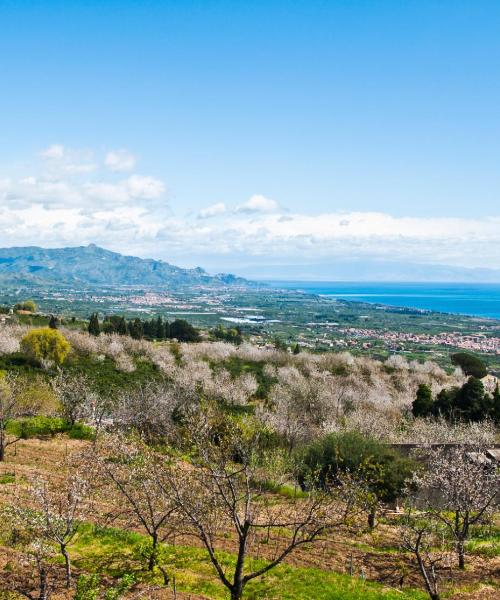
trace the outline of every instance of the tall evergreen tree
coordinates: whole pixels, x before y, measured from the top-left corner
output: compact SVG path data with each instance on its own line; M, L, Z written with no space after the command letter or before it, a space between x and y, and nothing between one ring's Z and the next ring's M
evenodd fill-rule
M500 424L500 391L498 382L497 382L492 398L492 417L497 424Z
M50 316L49 324L49 328L53 329L57 329L58 327L58 319L53 315Z
M451 359L452 363L460 367L465 375L468 377L474 377L480 379L487 375L487 369L485 363L475 355L467 352L459 352L451 355Z
M488 417L491 411L491 399L485 394L484 387L481 381L474 377L470 377L461 389L456 398L456 406L464 418L474 421L479 421Z
M433 407L433 403L432 392L429 386L425 384L420 384L417 389L417 393L412 405L412 412L415 417L423 417L427 416L432 413Z
M128 335L128 326L126 321L124 317L121 317L118 324L117 329L117 333L120 335Z
M100 336L100 326L97 313L93 313L90 318L89 322L88 329L89 334L96 336Z
M134 321L130 323L129 328L129 333L132 338L137 339L142 339L144 331L142 322L139 318L135 318Z
M432 407L432 414L435 416L441 416L450 419L454 416L455 408L455 400L460 390L456 387L451 389L442 389L437 395Z
M160 340L165 338L165 328L162 317L160 316L159 316L156 321L155 326L155 337Z

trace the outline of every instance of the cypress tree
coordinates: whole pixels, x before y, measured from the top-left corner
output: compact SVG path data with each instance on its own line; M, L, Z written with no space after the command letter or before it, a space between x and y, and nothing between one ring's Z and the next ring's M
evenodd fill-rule
M462 415L466 418L474 421L478 421L482 420L488 416L490 412L489 399L485 394L484 387L481 381L474 377L470 377L466 383L464 384L456 398L456 407L460 410Z
M89 334L96 336L100 336L100 326L97 313L93 313L90 318L89 322L88 329Z
M500 391L498 382L497 382L492 398L492 404L491 409L492 417L497 424L500 424Z
M432 406L432 414L435 416L442 416L446 418L446 419L450 419L453 415L455 407L455 401L457 396L459 392L459 388L453 388L451 389L443 389L437 394L436 399Z
M165 338L165 327L161 316L159 316L156 321L155 326L155 337L160 340Z
M129 332L131 337L135 339L141 339L143 336L144 331L143 330L143 325L140 319L136 318L130 325L129 328Z
M126 320L122 317L121 317L117 327L117 331L119 335L127 335L128 333L128 326Z
M429 386L425 384L420 384L417 389L417 393L412 405L412 412L415 417L424 417L428 415L432 412L433 407L433 403L432 392Z

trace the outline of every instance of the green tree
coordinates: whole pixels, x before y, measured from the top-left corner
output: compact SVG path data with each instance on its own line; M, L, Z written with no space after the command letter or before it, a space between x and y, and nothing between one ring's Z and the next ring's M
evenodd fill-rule
M279 350L285 351L287 348L287 347L286 343L282 341L279 337L276 336L273 341L273 343L276 349Z
M310 445L304 452L300 477L302 485L311 476L316 477L323 486L334 485L342 474L348 474L358 478L363 481L371 497L368 518L369 527L374 527L377 507L380 502L392 502L404 494L406 482L416 469L415 463L410 459L404 457L394 449L372 438L367 437L357 432L354 431L330 434Z
M115 333L115 328L113 322L105 319L102 324L102 332L106 334L110 334Z
M500 391L498 382L497 382L492 398L492 416L496 423L500 425Z
M227 341L236 345L240 345L243 340L243 335L241 330L239 327L231 328L224 328L220 323L216 328L211 331L211 333L215 339Z
M437 395L432 408L432 414L435 416L441 416L447 419L451 419L454 415L456 411L456 397L460 390L456 387L449 389L442 389Z
M425 384L420 384L418 387L416 397L412 405L412 412L415 417L423 417L427 416L432 413L433 407L433 403L432 392L429 386Z
M49 361L59 365L63 363L71 348L68 341L60 331L46 327L47 328L32 329L21 339L21 348L26 355L39 362Z
M128 335L128 326L126 321L124 317L121 317L118 324L117 329L118 334L121 335Z
M462 416L469 420L475 421L479 421L483 420L489 416L491 411L491 399L485 393L484 387L481 381L474 377L470 377L460 390L456 397L455 402L456 407Z
M36 312L37 308L37 307L36 303L32 300L26 300L19 303L15 304L14 309L16 311L22 310L23 311Z
M100 334L100 326L99 322L98 315L97 313L93 313L90 318L88 328L88 333L95 336L99 336Z
M293 352L294 355L297 355L301 352L300 347L298 343L296 343L294 347Z
M467 377L471 376L476 378L481 379L487 375L486 365L479 358L472 354L465 352L459 352L451 355L451 360L453 364L459 366Z
M155 337L160 340L165 339L166 335L166 325L163 321L162 317L160 316L159 316L156 321L155 326Z
M170 324L169 329L169 337L177 339L178 341L187 342L197 342L200 338L198 330L185 320L181 319L177 319Z
M49 328L53 329L57 329L58 327L58 319L53 315L51 315L49 322Z
M144 333L143 329L143 325L140 319L138 318L137 318L129 324L129 333L132 338L137 339L142 339Z

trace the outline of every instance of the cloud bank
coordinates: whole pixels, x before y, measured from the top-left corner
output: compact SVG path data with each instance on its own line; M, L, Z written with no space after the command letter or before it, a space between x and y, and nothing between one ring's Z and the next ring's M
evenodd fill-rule
M263 265L270 261L291 265L298 262L324 262L348 259L391 260L473 267L500 268L500 216L474 219L401 217L377 212L336 212L313 214L287 211L276 201L257 193L246 199L235 199L233 206L221 202L209 203L195 214L178 214L168 201L165 182L153 176L136 172L136 160L132 153L125 150L110 150L99 159L94 152L68 149L60 144L53 144L40 153L41 163L35 170L17 178L6 176L0 179L0 246L25 245L60 246L96 243L117 251L158 258L186 264L204 257L212 265L240 259Z

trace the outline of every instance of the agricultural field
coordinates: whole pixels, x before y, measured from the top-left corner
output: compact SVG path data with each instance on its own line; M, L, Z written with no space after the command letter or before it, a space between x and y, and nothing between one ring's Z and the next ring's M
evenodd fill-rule
M234 344L200 337L198 342L154 341L112 333L88 334L81 318L61 320L47 328L47 316L23 314L5 321L0 330L0 502L3 510L0 537L0 589L5 597L102 598L277 598L418 599L431 598L489 599L498 596L499 555L498 466L493 457L498 439L498 392L486 392L481 381L459 370L444 369L432 362L408 361L397 355L383 361L346 352L293 352L236 338ZM444 495L437 505L425 491L438 486ZM429 405L424 417L416 415L416 399ZM481 368L486 367L476 358L463 363L465 369ZM467 505L467 516L455 505L457 492ZM444 403L458 407L447 413L433 410Z
M421 600L426 597L411 557L401 552L398 534L398 517L391 512L381 516L379 524L373 531L360 524L355 535L347 531L325 536L319 543L304 548L261 580L250 585L246 591L245 598L302 598L370 600L381 599L391 600L399 598ZM132 597L211 599L225 599L227 595L202 547L190 538L179 535L162 548L162 562L175 579L176 597L171 586L163 586L161 572L151 573L145 568L143 554L146 539L139 523L109 514L105 505L100 505L80 526L70 548L75 580L82 582L96 574L105 586L116 585L127 576L134 582L125 595ZM34 476L50 480L57 471L63 457L73 452L81 452L90 442L73 440L65 434L43 435L20 442L0 466L0 502L5 506L12 501L16 485L23 491ZM483 530L478 529L469 542L469 564L465 573L446 568L445 579L450 592L446 597L456 599L492 599L497 597L500 544L500 531L497 524ZM32 576L31 564L22 561L18 550L11 548L6 541L4 531L0 548L0 586L10 587L13 579L26 583ZM64 592L64 570L61 558L53 557L51 566L61 588L55 598L74 598L74 592ZM235 564L234 541L228 533L224 540L223 562L227 565ZM260 557L251 561L251 567L265 565L267 548L262 547Z
M242 287L215 289L198 286L170 291L147 288L116 287L108 288L102 286L97 288L68 288L58 289L28 288L2 289L0 303L10 307L22 297L33 297L42 313L58 315L68 321L75 317L85 320L97 310L101 319L108 315L122 315L130 319L139 318L146 319L160 316L166 320L185 319L197 327L208 329L221 325L225 327L237 327L257 345L273 344L277 340L284 345L292 346L298 343L302 348L316 352L347 350L352 353L384 359L393 354L400 354L411 360L432 360L444 367L451 367L448 358L451 351L463 349L478 353L494 372L500 373L500 324L499 320L340 300L334 300L312 294L264 287L255 289ZM25 316L23 321L36 324L32 317Z

